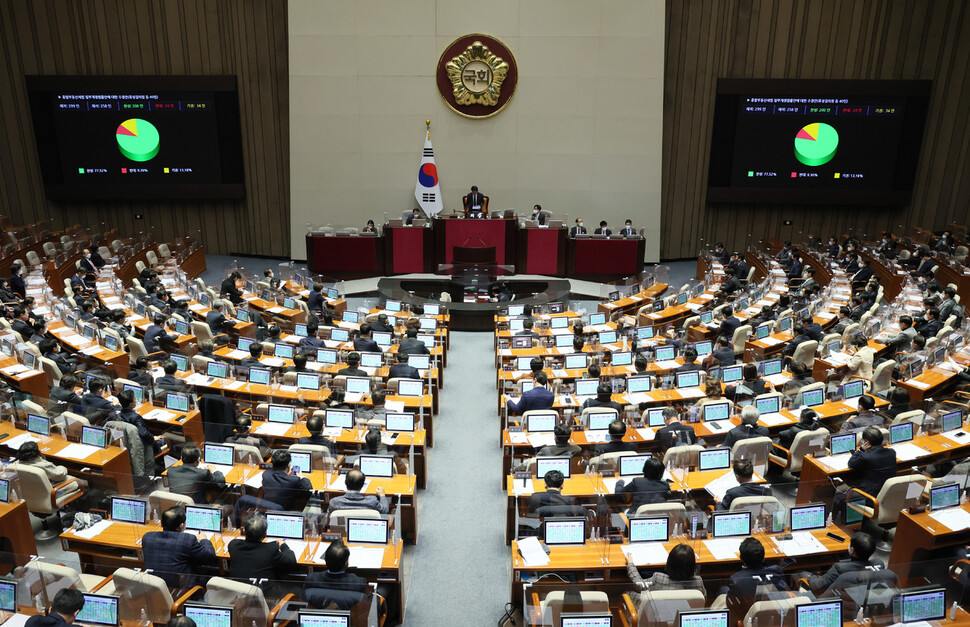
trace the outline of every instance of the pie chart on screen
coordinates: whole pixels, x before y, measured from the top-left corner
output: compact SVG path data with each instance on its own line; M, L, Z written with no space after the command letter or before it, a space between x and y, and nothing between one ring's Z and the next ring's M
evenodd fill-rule
M835 156L839 141L839 135L835 128L825 123L813 123L805 126L799 130L794 139L794 153L797 160L806 166L820 166L829 162Z
M130 160L140 162L149 161L158 154L160 143L160 138L157 128L147 120L133 118L124 121L116 128L116 139L121 153Z

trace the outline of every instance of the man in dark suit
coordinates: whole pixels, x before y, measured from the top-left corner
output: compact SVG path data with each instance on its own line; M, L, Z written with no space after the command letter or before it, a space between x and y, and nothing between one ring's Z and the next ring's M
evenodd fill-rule
M322 293L324 286L320 283L314 283L309 293L307 300L309 310L313 313L321 314L324 308L325 299Z
M144 534L141 541L145 568L163 579L169 588L181 588L186 589L198 583L194 573L195 567L215 565L217 561L213 545L209 540L200 539L190 533L184 533L186 516L183 507L172 507L163 513L161 519L162 531L149 532Z
M804 332L809 338L811 340L821 342L824 335L824 331L821 325L815 322L811 314L806 311L802 317L802 321Z
M662 452L670 448L676 446L690 445L696 443L697 439L694 429L689 425L682 424L679 419L679 414L676 408L668 407L663 410L663 417L666 425L657 430L655 434L655 438Z
M62 374L68 374L75 371L77 367L75 360L57 351L58 344L55 340L48 338L44 338L38 344L38 348L42 356L52 360L58 368Z
M380 347L372 338L371 324L364 322L366 323L360 324L359 335L354 341L354 350L362 352L382 352Z
M11 274L8 280L9 284L9 289L21 299L26 298L26 284L22 276L24 270L22 265L18 263L12 264L10 270Z
M226 486L223 473L219 471L213 472L205 468L200 467L201 451L195 444L188 444L182 449L181 458L182 464L173 466L168 469L169 488L171 492L192 497L197 504L205 504L207 500L207 492L212 489L219 490L224 490Z
M925 320L922 324L917 326L917 333L928 339L935 336L942 329L943 325L939 319L940 315L940 310L934 307L927 308Z
M388 378L397 378L420 379L420 373L418 369L412 366L408 365L408 355L399 352L397 356L397 363L391 366L389 369Z
M228 545L229 557L230 577L238 581L267 580L263 587L267 591L278 589L278 585L271 585L274 581L278 581L288 574L297 564L297 559L294 553L285 542L280 540L265 542L267 530L267 521L265 515L257 513L246 520L243 526L245 537L232 540Z
M536 384L532 389L525 392L518 402L511 400L507 400L507 408L510 415L522 415L527 411L534 410L549 409L552 407L555 397L553 393L545 387L547 383L548 379L544 372L539 372L535 374L534 379Z
M601 220L598 228L594 232L594 234L599 235L604 235L608 236L612 235L612 231L608 228L608 224L606 220Z
M389 321L388 315L385 313L379 313L376 321L371 323L370 322L372 332L376 331L381 332L389 332L393 333L395 327Z
M33 328L29 321L29 314L28 310L19 307L12 309L13 320L11 323L12 330L18 333L25 342L29 340L33 334Z
M907 352L911 351L913 338L918 334L913 326L913 318L907 314L899 317L900 332L895 334L890 335L883 340L883 343L891 345L895 352Z
M542 212L541 206L537 204L534 205L532 214L530 219L537 222L537 224L541 225L545 225L545 217Z
M575 224L570 230L570 237L574 237L578 234L587 234L587 229L583 225L583 218L575 218Z
M811 341L811 339L805 332L805 328L803 323L800 321L793 324L793 333L794 337L788 343L781 353L789 358L793 355L798 345L804 342Z
M324 427L324 420L322 416L315 414L306 419L306 428L310 435L300 437L297 443L325 447L332 452L334 448L334 443L330 440L322 435L322 431Z
M241 279L241 274L237 271L233 271L230 276L223 280L220 287L220 296L229 298L230 301L234 304L238 304L242 302L242 293L236 286L236 281Z
M518 336L529 336L536 339L540 338L542 336L540 334L534 331L534 320L531 318L527 318L522 321L523 327L520 331L518 331L513 335Z
M940 314L939 316L939 320L945 323L949 317L953 314L958 305L955 299L957 294L956 289L949 285L944 290L944 295L945 297L938 306Z
M728 431L724 441L724 446L731 449L735 443L742 440L758 437L767 437L769 433L767 428L757 424L760 416L759 412L754 405L748 405L741 410L741 425L735 427Z
M680 372L689 372L703 369L702 364L698 363L697 360L698 356L696 348L692 346L688 346L683 353L683 364L674 370L675 373Z
M337 376L347 376L364 377L369 376L367 372L358 367L361 360L360 354L356 352L352 352L347 355L347 367L337 370Z
M206 314L205 321L209 327L213 335L218 335L226 333L228 320L223 312L224 306L221 301L216 301L212 306L211 310Z
M314 354L317 348L326 348L326 341L319 336L319 328L317 323L307 323L307 335L298 341L298 349Z
M856 488L874 496L878 495L885 482L896 475L897 469L896 452L892 449L884 446L884 437L880 429L874 426L863 429L860 447L852 453L848 462L848 467L862 477Z
M734 270L739 281L746 281L749 273L749 267L746 262L743 254L739 252L736 252L732 254L735 260Z
M920 253L920 261L916 269L912 272L912 276L915 278L927 279L933 276L932 269L935 265L931 252L927 249L923 249Z
M714 365L719 365L722 367L734 365L735 361L735 355L734 350L731 346L731 338L723 336L719 336L716 343L716 347L709 357L707 361Z
M634 442L622 442L627 430L626 424L621 420L617 419L610 423L608 428L609 436L609 442L599 444L595 447L594 454L598 456L603 454L616 452L637 451L637 444Z
M722 314L724 317L721 323L717 334L732 340L735 332L742 324L741 320L733 315L734 310L731 304L726 304L722 310Z
M527 510L529 514L535 514L539 508L549 506L574 506L578 504L577 498L562 495L561 491L564 481L564 477L563 473L557 470L552 470L545 473L543 478L546 490L543 492L536 492L530 496Z
M83 256L79 261L78 268L87 275L98 275L98 268L92 258L92 252L88 247L83 250Z
M72 374L65 374L61 378L57 386L50 388L50 400L54 403L61 403L65 404L64 410L83 415L84 411L82 404L81 398L76 394L75 389L78 384L78 379Z
M788 279L800 279L803 271L803 263L799 252L796 251L792 253L792 264L788 273Z
M479 216L485 211L485 199L484 195L480 193L477 186L472 185L469 193L465 196L464 209L466 217Z
M419 208L414 208L411 214L407 216L406 221L405 219L405 224L409 226L413 225L414 220L421 219L421 213Z
M722 265L726 265L729 261L730 255L722 242L717 242L714 251L711 253L714 258L719 261Z
M411 327L407 329L405 338L401 340L398 350L399 354L403 353L408 355L413 354L431 354L428 348L422 341L417 338L418 334L418 328Z
M178 336L167 334L164 328L165 318L162 314L157 314L154 318L152 324L146 329L143 341L146 349L150 353L167 350L176 342Z
M826 251L829 257L833 259L839 255L840 247L835 237L834 236L829 238L828 244L826 248Z
M871 263L869 258L865 257L861 259L861 267L855 274L851 276L850 281L853 283L860 282L864 283L869 281L873 277L874 273L871 267Z
M377 487L374 495L362 493L366 480L366 475L356 468L347 473L345 481L346 491L343 495L331 498L328 507L327 515L329 516L334 511L346 509L372 509L377 511L381 514L388 514L390 505L383 487Z
M776 590L787 590L786 577L780 565L774 564L765 566L764 561L765 555L764 546L757 538L749 537L740 542L739 555L743 567L741 571L731 575L728 585L722 586L718 591L718 595L727 594L729 598L744 597L753 597L759 585L769 584Z
M560 424L553 429L555 443L551 445L547 445L543 447L537 452L537 456L570 457L580 454L583 451L579 445L569 443L572 433L571 429L568 425Z
M101 377L94 377L88 384L88 392L81 397L81 403L87 417L92 424L98 424L106 419L119 408L108 401L105 397L108 393L110 389L110 383Z
M869 395L864 395L858 398L858 414L844 421L840 429L840 433L850 433L861 432L866 428L871 426L880 427L884 425L886 421L884 416L874 411L875 407L875 398Z
M246 369L261 366L260 358L263 353L263 345L258 342L254 342L249 347L250 356L245 358L240 361L240 367Z
M881 560L872 558L877 543L869 534L859 531L852 534L848 551L851 559L841 560L832 565L823 575L811 575L807 578L810 589L817 594L825 592L842 574L876 568L880 568L884 566Z
M348 610L362 600L369 586L367 579L356 574L347 572L347 567L350 556L350 550L340 539L329 545L324 554L324 560L327 567L326 571L313 571L305 578L303 597L312 608L323 608L334 604L339 609Z
M663 479L664 469L663 461L655 457L650 457L644 462L643 471L643 477L634 478L628 485L622 478L617 482L615 488L615 494L632 494L632 503L626 512L630 515L635 514L641 505L665 502L671 498L670 485Z
M186 389L186 385L184 381L175 376L178 366L174 360L168 359L161 363L164 374L155 380L155 385L159 390L167 392L172 391L177 392L181 392Z
M732 468L739 485L728 489L722 499L715 496L714 499L717 504L716 508L719 512L729 510L732 502L737 498L751 496L772 496L770 485L753 483L753 464L751 459L735 459L732 464Z
M728 267L724 270L726 279L721 285L720 292L725 295L731 295L741 289L741 284L737 276L736 269Z
M604 408L615 409L622 416L623 406L612 400L612 388L610 384L606 383L600 383L597 387L596 397L588 399L582 404L581 409L592 408Z
M290 453L284 449L279 449L274 451L271 458L272 464L272 469L265 471L262 476L263 492L263 498L278 505L284 510L292 510L297 500L309 497L312 486L308 478L289 475L291 458Z
M632 220L626 219L624 227L620 230L619 234L625 236L633 236L637 234L636 231L632 225Z

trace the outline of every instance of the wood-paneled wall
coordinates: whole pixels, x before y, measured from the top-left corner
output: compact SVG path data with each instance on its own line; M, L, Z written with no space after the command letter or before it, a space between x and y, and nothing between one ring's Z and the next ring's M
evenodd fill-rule
M117 226L123 235L154 230L159 241L199 232L208 252L289 256L289 145L287 12L285 0L5 0L0 3L0 209L16 225L49 218L55 228L77 223L95 230ZM236 74L239 91L246 198L241 201L136 201L56 202L46 199L41 180L24 81L27 74L135 75Z
M970 4L965 0L667 0L662 199L663 211L662 258L670 259L694 256L702 241L723 240L729 248L741 248L762 238L797 239L803 234L870 233L918 225L939 230L952 220L967 224L970 214ZM717 78L930 79L934 81L922 151L911 206L901 208L790 206L707 203L706 193L712 117Z

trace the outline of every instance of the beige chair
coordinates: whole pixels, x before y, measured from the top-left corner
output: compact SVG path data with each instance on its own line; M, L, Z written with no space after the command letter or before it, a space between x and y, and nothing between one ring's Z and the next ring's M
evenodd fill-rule
M149 353L142 340L130 334L125 340L129 350L129 360L131 365L134 365L139 357L144 356L150 361L157 361L164 357L164 352L161 351L153 353Z
M146 259L148 262L149 266L153 267L158 265L159 261L157 256L155 252L149 249L146 253Z
M707 607L705 593L695 589L686 590L666 590L648 591L641 594L639 600L639 607L634 608L632 599L628 594L624 594L622 598L621 613L627 617L629 625L643 626L663 624L670 625L676 624L678 612Z
M115 253L119 253L124 247L124 243L121 239L116 239L111 242L111 247Z
M167 259L173 256L169 247L166 243L160 243L157 247L158 253L162 259Z
M613 452L604 453L598 456L591 458L589 462L590 466L596 468L600 468L604 466L612 468L618 467L619 463L618 459L622 457L640 455L640 453L636 451L619 451Z
M803 460L806 456L810 456L815 452L824 450L829 433L827 429L821 428L811 431L801 431L795 437L789 450L775 444L769 454L769 460L794 475L800 473Z
M675 446L668 449L664 455L663 462L665 466L672 464L679 467L692 466L696 466L698 461L699 453L705 447L695 444L691 445Z
M646 504L639 506L634 515L637 517L667 515L670 519L669 523L680 522L685 522L687 518L686 508L683 503L675 502L666 502L660 503Z
M78 573L76 569L60 564L53 563L42 558L28 562L22 567L16 568L15 573L21 586L26 586L26 590L18 591L18 596L24 598L35 599L39 596L47 608L50 606L56 593L63 589L70 589L88 592L96 589L104 583L105 578L98 575Z
M175 493L165 490L155 490L149 494L149 504L152 509L160 515L165 511L173 507L189 505L194 505L194 499L190 496Z
M873 377L869 393L875 396L883 397L887 396L892 386L892 374L893 370L897 365L893 359L888 360L876 366L873 372Z
M619 414L614 408L592 407L588 407L583 409L580 415L580 424L587 428L591 420L593 415L609 415L614 417L609 421L611 422L619 418Z
M213 577L207 582L204 601L211 605L233 606L233 627L271 626L275 624L277 613L293 598L294 594L287 594L271 610L260 587L249 584L243 583L220 577Z
M44 253L47 257L55 257L57 254L57 248L55 244L51 242L45 242L42 246Z
M743 625L771 625L776 624L771 621L777 621L782 611L792 617L791 625L794 625L794 608L798 605L811 602L813 600L804 596L793 596L781 599L766 601L759 601L752 604L744 618ZM787 620L785 624L789 624Z
M912 422L918 429L922 424L925 414L924 410L909 410L911 411L902 412L893 419L890 426L894 426L908 422Z
M117 595L119 599L118 608L119 620L133 622L140 621L143 608L148 619L154 623L164 623L179 613L184 602L189 600L197 590L197 587L190 590L177 600L173 599L171 592L162 578L149 573L121 567L115 570L109 583L99 589L99 593Z
M72 477L57 485L52 485L46 473L41 469L30 465L14 462L7 467L18 472L21 489L21 496L25 499L28 511L42 520L42 530L36 537L41 540L48 540L58 536L58 531L50 528L49 518L65 505L83 496L84 492L79 479ZM59 521L55 521L59 527Z
M139 274L140 274L145 270L147 266L146 265L143 261L139 260L135 261L135 266Z
M825 390L825 382L820 381L801 387L793 399L795 408L803 404L802 396L806 392L818 389Z
M27 263L32 267L41 265L42 262L38 254L32 250L28 250L25 255Z
M741 356L744 352L746 342L752 330L752 325L740 325L735 331L732 338L732 345L736 356Z
M107 261L111 256L111 250L107 247L102 245L98 247L98 253L103 259Z
M801 343L797 346L792 356L793 362L801 363L802 364L811 371L814 365L815 357L819 342L812 340Z
M744 439L735 443L732 448L732 459L750 459L755 466L756 472L759 465L767 466L770 451L773 445L773 443L770 437L764 436Z
M888 479L877 495L873 496L857 488L850 489L846 496L846 506L864 516L863 530L869 529L875 531L874 536L878 538L882 529L895 526L902 510L919 504L928 479L921 474L909 474Z
M383 516L377 511L372 509L361 508L357 509L338 509L330 513L329 520L329 525L343 525L345 518L352 518L380 519Z
M862 324L858 323L854 323L847 326L842 335L843 341L845 344L858 333L862 330Z
M234 459L236 463L250 464L255 465L263 462L263 460L261 451L257 447L238 443L232 443L231 445L234 450Z
M215 360L214 359L200 354L192 355L192 364L193 368L196 372L205 373L207 368L207 363Z
M560 625L560 615L564 612L579 610L586 612L609 612L609 599L606 592L589 590L580 590L580 597L583 605L579 608L565 604L565 592L561 590L554 590L547 593L540 601L538 593L533 592L532 596L533 600L532 612L535 613L538 607L538 615L534 617L532 624L541 625Z

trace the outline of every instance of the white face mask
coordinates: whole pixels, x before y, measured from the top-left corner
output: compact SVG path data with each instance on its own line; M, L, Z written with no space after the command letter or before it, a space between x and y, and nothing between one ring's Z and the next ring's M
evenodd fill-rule
M579 222L578 225L580 227L584 226L583 225L583 222Z

